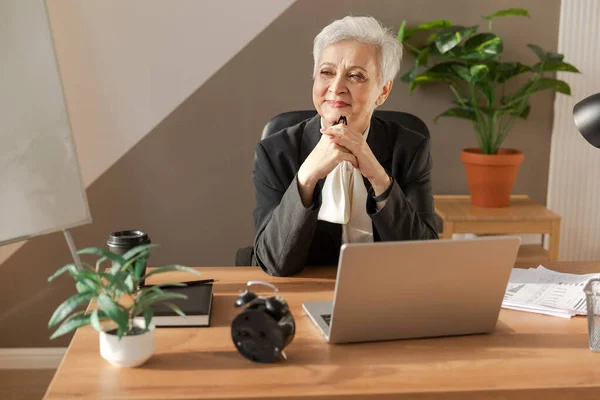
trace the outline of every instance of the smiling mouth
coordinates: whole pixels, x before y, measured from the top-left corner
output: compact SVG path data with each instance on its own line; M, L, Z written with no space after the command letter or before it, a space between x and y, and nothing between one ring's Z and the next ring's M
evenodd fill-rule
M347 107L350 105L347 103L342 101L338 101L326 100L326 102L330 107L337 108L342 108Z

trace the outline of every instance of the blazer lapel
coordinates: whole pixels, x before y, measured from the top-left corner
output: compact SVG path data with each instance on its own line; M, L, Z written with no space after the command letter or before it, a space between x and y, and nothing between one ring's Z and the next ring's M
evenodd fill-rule
M299 157L299 164L301 165L316 146L321 138L320 125L320 116L321 115L317 114L308 121L304 127Z
M308 156L316 146L320 139L322 134L320 131L320 115L316 114L313 118L308 121L305 125L299 155L299 165L302 165ZM324 184L325 177L317 182L317 188L321 191Z
M391 172L391 147L389 138L389 134L379 119L375 118L372 118L369 134L367 139L367 143L376 158L386 171Z
M391 154L388 133L382 123L377 118L372 118L368 136L367 139L367 143L379 163L383 166L387 173L391 174ZM370 182L363 176L363 181L367 190L370 190L371 186Z

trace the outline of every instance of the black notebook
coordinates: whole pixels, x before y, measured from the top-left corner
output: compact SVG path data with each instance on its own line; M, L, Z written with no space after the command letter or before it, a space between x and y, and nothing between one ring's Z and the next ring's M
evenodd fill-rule
M177 314L164 303L155 303L152 308L154 313L153 324L157 327L163 327L168 326L177 327L190 326L197 327L210 326L210 318L213 294L212 291L212 283L200 283L188 282L188 286L182 287L166 287L162 288L164 291L172 293L180 293L186 295L187 299L178 299L168 300L168 302L177 306L187 316L183 317Z

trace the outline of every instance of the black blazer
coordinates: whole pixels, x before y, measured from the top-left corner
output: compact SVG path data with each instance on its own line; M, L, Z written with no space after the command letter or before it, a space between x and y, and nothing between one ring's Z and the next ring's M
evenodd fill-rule
M272 276L290 276L299 272L307 265L337 265L341 246L342 226L317 219L321 203L321 192L325 178L319 181L315 189L312 208L306 209L301 201L296 176L301 165L320 140L320 115L311 118L276 133L260 141L256 147L253 177L256 193L254 252L258 265ZM373 222L374 241L391 241L437 239L431 180L432 162L430 152L430 140L422 135L397 124L372 117L367 143L377 159L394 181L392 189L384 207L378 211L372 197L368 195L366 209ZM363 178L366 188L370 189L369 181Z

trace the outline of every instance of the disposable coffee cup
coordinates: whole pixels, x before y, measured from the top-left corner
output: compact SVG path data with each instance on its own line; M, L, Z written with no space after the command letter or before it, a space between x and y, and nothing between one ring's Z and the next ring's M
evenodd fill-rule
M125 230L123 231L118 231L110 233L107 242L109 250L114 253L121 256L131 249L140 245L151 244L151 240L147 234L139 230ZM142 275L144 275L146 270L146 265L144 264ZM144 286L145 282L143 280L139 285ZM145 263L148 260L144 260Z

